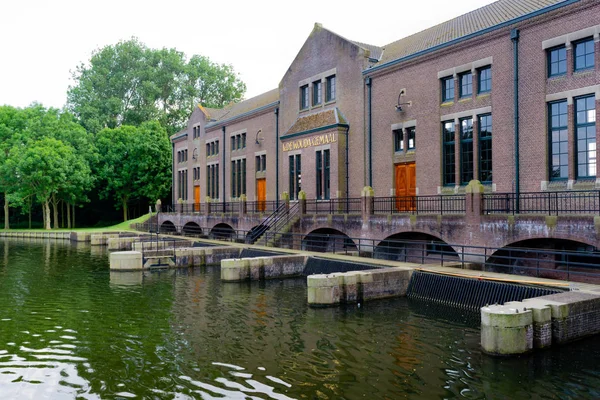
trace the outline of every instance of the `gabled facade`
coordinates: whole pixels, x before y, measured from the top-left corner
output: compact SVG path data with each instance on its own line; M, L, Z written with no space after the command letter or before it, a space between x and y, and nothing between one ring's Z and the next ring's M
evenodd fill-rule
M200 206L209 198L213 201L230 202L245 194L248 201L277 200L284 191L294 200L302 189L310 200L359 197L364 186L372 186L377 197L449 194L462 193L470 179L480 180L489 192L592 189L600 187L596 171L598 122L596 118L600 95L600 2L589 0L502 0L380 48L346 39L317 24L275 90L219 110L196 108L186 129L172 137L174 156L173 199Z

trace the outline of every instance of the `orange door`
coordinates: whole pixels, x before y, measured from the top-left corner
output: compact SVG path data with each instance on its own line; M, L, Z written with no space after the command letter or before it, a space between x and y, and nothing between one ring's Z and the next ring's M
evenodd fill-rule
M264 212L266 208L266 179L262 178L264 179L257 179L256 181L257 195L257 211L262 212Z
M197 212L201 211L200 210L200 186L198 185L194 187L194 210Z
M399 164L395 165L396 209L399 211L411 211L415 209L416 183L416 168L415 163L408 163L404 164Z

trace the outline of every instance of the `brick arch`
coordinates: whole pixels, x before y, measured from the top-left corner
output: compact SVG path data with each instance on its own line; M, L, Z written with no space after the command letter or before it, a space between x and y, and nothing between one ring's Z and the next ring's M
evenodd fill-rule
M590 276L596 281L600 282L600 253L594 243L580 241L569 238L555 238L539 237L517 241L498 249L485 259L486 270L522 275L563 280L590 281Z
M373 256L377 258L397 261L427 263L438 263L441 261L458 261L460 258L460 246L452 245L448 243L439 237L426 232L411 230L409 231L402 231L389 235L374 245Z
M235 232L234 228L230 225L226 223L221 222L221 223L216 224L210 229L209 238L214 239L228 239L230 240L235 238Z
M160 233L177 233L177 226L170 220L163 220L160 226Z
M559 235L555 236L556 235L548 236L536 235L534 236L530 236L519 238L513 238L512 240L506 241L503 245L498 247L499 248L513 247L521 243L529 241L536 241L547 240L557 241L579 243L585 245L591 246L597 248L598 246L598 241L577 237Z
M182 234L188 236L199 236L203 234L202 228L195 222L187 222L182 228Z
M323 227L312 230L303 236L301 244L302 250L322 252L336 252L340 251L345 252L353 252L358 250L357 245L348 235L341 231L330 227Z

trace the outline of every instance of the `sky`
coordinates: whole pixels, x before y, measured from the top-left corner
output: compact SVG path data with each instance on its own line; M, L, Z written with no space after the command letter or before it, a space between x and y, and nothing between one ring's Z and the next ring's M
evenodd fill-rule
M214 62L232 65L247 86L246 99L275 88L317 22L326 28L348 39L381 46L491 3L491 0L420 0L416 1L392 0L305 0L301 1L265 0L194 1L174 0L166 1L144 0L106 0L95 3L83 0L0 0L0 103L23 108L36 101L48 107L64 107L68 86L73 84L72 73L79 64L88 62L94 50L134 37L152 48L175 48L190 57L195 54L207 56Z

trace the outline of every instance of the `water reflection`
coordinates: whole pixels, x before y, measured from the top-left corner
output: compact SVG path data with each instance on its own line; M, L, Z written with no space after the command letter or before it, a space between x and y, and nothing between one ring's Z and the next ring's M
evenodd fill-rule
M386 300L332 309L311 309L307 308L305 279L278 280L259 283L223 284L217 267L150 272L109 272L107 255L92 254L89 248L63 243L0 241L0 382L1 398L134 398L179 399L213 398L266 399L308 399L485 398L599 398L600 375L594 361L600 354L600 343L594 339L516 359L497 359L482 355L479 349L479 328L466 314L401 299Z

